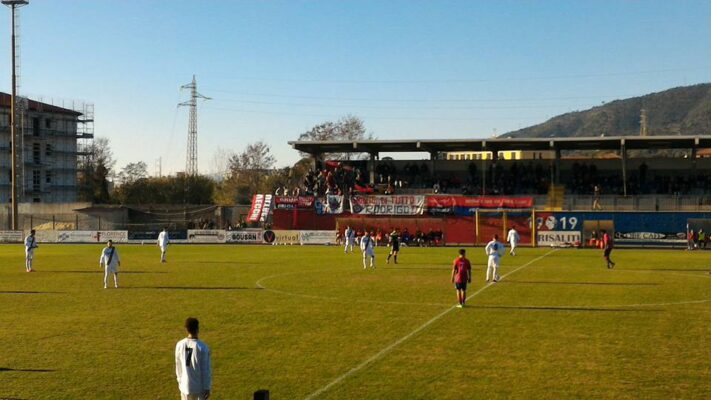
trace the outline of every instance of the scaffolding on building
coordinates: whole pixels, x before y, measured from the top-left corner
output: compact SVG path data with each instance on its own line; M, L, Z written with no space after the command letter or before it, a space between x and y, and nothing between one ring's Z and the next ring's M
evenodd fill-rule
M80 166L85 164L91 158L94 135L94 104L78 100L48 99L38 96L31 98L17 96L17 106L19 135L21 139L17 158L20 168L19 187L20 202L28 202L40 195L48 202L67 201L59 195L62 190L78 190L78 177L75 176L74 184L59 184L50 182L49 174L69 169L78 172ZM50 155L46 143L69 135L75 137L75 146L70 149L55 148ZM72 118L70 126L60 124L61 116L65 111L72 111L78 114L76 118ZM45 116L45 124L34 124L30 112ZM61 157L77 158L70 166L64 165L60 162ZM32 147L25 142L30 140Z

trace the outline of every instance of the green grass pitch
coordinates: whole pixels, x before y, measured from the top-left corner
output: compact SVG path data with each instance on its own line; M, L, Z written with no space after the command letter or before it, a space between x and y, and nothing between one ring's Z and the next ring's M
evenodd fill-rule
M448 276L456 248L404 248L398 265L384 265L386 248L377 248L378 269L363 271L359 255L344 255L340 247L264 246L171 246L168 264L160 264L156 246L118 245L122 261L121 288L103 290L98 245L44 245L37 249L34 274L24 272L22 245L0 245L0 398L38 399L178 399L173 356L174 344L185 335L181 324L188 315L201 320L201 338L212 348L215 399L249 399L256 389L269 389L273 399L544 399L709 398L711 388L711 251L615 250L616 269L606 270L600 251L582 250L521 249L516 257L503 257L503 281L485 288L483 249L468 249L475 273L467 309L455 309L456 297Z

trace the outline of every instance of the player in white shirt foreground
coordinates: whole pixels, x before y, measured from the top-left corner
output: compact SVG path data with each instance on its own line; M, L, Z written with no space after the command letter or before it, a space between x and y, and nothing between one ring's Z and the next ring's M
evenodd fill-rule
M507 242L509 242L510 246L510 255L515 256L515 250L520 240L520 236L516 229L512 226L508 232L507 238Z
M164 229L159 233L157 241L157 245L160 247L161 251L161 263L165 263L167 262L166 257L167 248L169 244L169 236L167 231L166 228L162 228Z
M375 244L373 239L369 232L366 232L360 242L360 247L363 254L363 269L367 269L367 263L368 257L370 260L370 267L375 269L375 255L374 250Z
M107 283L109 274L113 274L114 278L115 288L118 288L118 268L120 265L120 260L118 252L116 248L113 244L112 240L109 240L106 247L102 250L100 260L100 267L103 267L105 269L104 280L104 289L108 288L107 287Z
M498 272L500 265L500 259L503 253L504 249L504 245L498 241L498 235L494 235L492 240L488 243L485 248L485 252L488 257L488 261L486 277L486 281L489 282L490 280L490 275L493 282L497 282L500 278Z
M24 243L25 249L25 262L26 272L34 272L32 265L34 253L34 249L38 248L37 242L35 236L36 231L34 229L30 231L30 233L25 239Z
M185 327L188 333L188 337L179 341L176 346L175 351L176 375L182 400L206 400L210 397L211 391L212 376L210 351L208 347L205 343L198 339L199 327L199 321L195 318L187 318L185 322Z
M349 226L348 225L346 229L344 232L344 243L345 241L344 253L348 253L349 248L350 248L350 252L353 253L353 248L355 243L356 233L354 229Z

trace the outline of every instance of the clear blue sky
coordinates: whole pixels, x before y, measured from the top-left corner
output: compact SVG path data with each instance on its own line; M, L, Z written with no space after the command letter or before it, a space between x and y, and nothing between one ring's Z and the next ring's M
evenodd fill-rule
M560 113L587 108L608 101L711 80L711 1L321 1L34 0L22 10L22 94L86 100L96 104L96 135L110 138L119 168L129 162L144 160L152 173L155 160L162 156L164 173L184 170L188 109L176 109L177 102L188 97L177 89L196 73L200 92L215 99L201 104L199 114L199 160L201 172L210 172L217 147L239 152L248 142L266 139L282 166L296 161L299 155L285 143L314 125L351 113L363 119L368 129L381 139L486 137L538 123ZM9 92L9 11L1 8L4 20L0 27L0 90Z

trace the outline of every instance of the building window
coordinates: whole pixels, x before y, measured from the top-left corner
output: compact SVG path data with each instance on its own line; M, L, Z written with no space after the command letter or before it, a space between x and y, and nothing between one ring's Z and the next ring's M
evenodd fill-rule
M39 198L33 198L33 202L36 203L40 203L41 201L41 199Z
M32 131L33 136L38 137L40 136L40 122L39 118L33 118L32 121L33 129L33 133Z
M52 156L53 152L53 148L52 144L46 144L45 153L46 156Z
M39 164L41 161L41 154L40 143L33 143L33 162L37 164Z
M45 181L47 184L51 184L53 176L52 171L46 171Z
M51 127L51 120L49 119L45 119L45 128L50 129Z
M41 179L41 174L39 170L33 170L32 173L32 178L33 190L36 191L40 191Z

